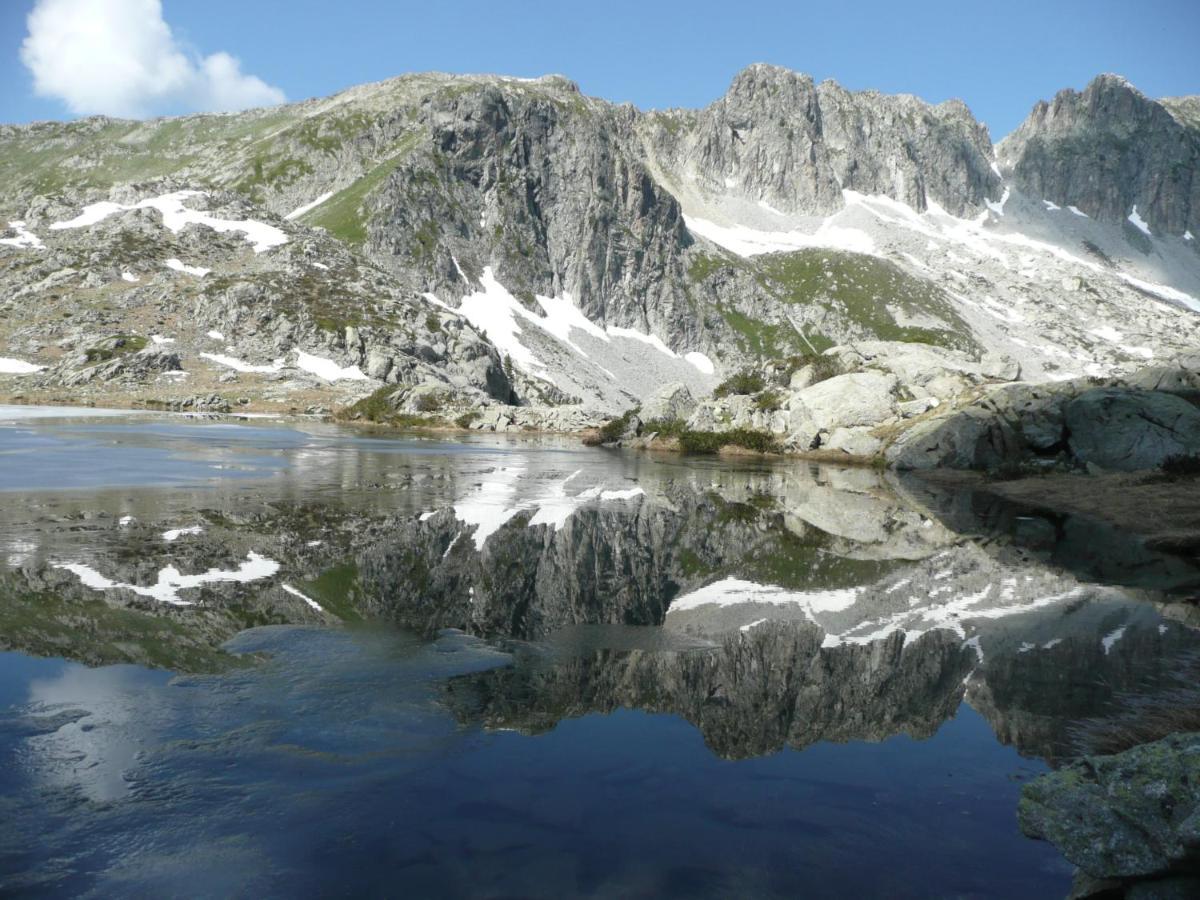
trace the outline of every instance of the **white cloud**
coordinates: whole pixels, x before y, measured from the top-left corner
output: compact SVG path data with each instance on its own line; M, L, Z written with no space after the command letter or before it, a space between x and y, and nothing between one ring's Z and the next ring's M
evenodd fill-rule
M220 51L198 60L180 45L163 18L161 0L38 0L27 19L29 32L21 47L20 58L33 75L36 94L61 99L73 113L136 117L183 110L228 111L282 103L284 92L254 76L242 73L238 59Z

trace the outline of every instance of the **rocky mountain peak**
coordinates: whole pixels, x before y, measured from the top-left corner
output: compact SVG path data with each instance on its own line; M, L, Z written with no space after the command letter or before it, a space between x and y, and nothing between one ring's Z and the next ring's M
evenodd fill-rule
M1176 113L1163 103L1149 98L1120 75L1102 74L1093 79L1081 93L1071 89L1059 91L1051 102L1039 101L1019 128L1001 143L1001 156L1010 164L1016 185L1027 193L1062 206L1072 205L1089 216L1116 223L1140 219L1155 233L1181 235L1200 226L1200 180L1195 173L1200 159L1200 134L1180 120L1196 107L1186 101L1175 103Z

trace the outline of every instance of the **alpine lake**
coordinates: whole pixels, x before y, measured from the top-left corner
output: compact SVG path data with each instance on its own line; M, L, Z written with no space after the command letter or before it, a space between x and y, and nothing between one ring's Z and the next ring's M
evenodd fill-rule
M1015 813L1022 785L1072 756L1130 707L1178 689L1179 673L1197 668L1196 561L1153 552L1120 531L1076 517L1041 515L986 496L877 472L755 457L713 458L584 448L574 438L383 435L316 423L5 406L0 422L0 894L21 896L356 897L1065 897L1074 869L1051 845L1022 836Z

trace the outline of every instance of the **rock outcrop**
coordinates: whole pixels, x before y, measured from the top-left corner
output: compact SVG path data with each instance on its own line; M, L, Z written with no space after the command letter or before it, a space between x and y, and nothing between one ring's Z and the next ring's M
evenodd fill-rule
M1200 733L1181 733L1110 756L1089 756L1042 777L1024 787L1019 809L1020 826L1027 835L1053 842L1072 863L1094 878L1137 879L1177 875L1183 870L1191 871L1191 887L1200 887Z

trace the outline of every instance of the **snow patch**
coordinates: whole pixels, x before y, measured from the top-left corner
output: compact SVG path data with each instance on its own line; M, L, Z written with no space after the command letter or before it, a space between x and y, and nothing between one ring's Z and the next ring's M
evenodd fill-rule
M1074 205L1069 205L1068 209L1071 213L1079 217L1089 218L1087 214L1083 212Z
M156 345L163 345L175 343L175 339L159 335L151 335L150 337L152 342Z
M875 255L874 241L867 233L857 229L834 225L827 219L812 234L797 230L786 231L763 231L740 225L724 226L707 220L684 215L684 222L687 229L742 257L812 248L842 250L869 255Z
M712 376L715 372L715 366L711 359L703 353L698 351L692 351L684 354L684 360L692 365L703 374Z
M297 367L322 379L329 382L340 380L367 380L368 376L363 373L357 365L343 368L333 361L316 356L297 349Z
M177 258L170 258L165 261L165 265L170 269L198 277L205 277L211 270L207 268L187 265Z
M1112 343L1117 343L1123 339L1123 333L1114 329L1109 326L1103 326L1101 327L1092 329L1090 333Z
M44 249L44 245L40 238L25 227L25 221L14 220L7 223L17 233L16 237L0 239L0 245L10 246L29 249Z
M293 220L302 216L306 213L319 206L334 196L334 191L329 191L319 196L314 200L295 209L284 216L285 220Z
M1136 203L1132 208L1131 212L1127 218L1127 220L1147 236L1153 236L1151 231L1148 225L1138 213Z
M206 333L206 336L212 339L220 341L225 341L225 336L220 332L215 330L211 330Z
M323 613L326 612L321 605L314 600L310 598L297 589L287 584L280 585L284 591L302 600L316 611Z
M139 277L132 273L128 271L124 271L121 276L122 280L131 283L136 283L140 281Z
M163 540L170 542L174 542L180 537L186 535L195 535L203 532L203 527L199 525L169 530L162 533Z
M1062 208L1051 201L1044 199L1042 201L1048 211L1058 211Z
M226 355L206 353L201 352L200 357L243 373L273 373L281 371L285 363L284 358L276 359L271 365L254 365Z
M50 230L72 229L94 225L116 213L135 209L150 208L158 210L162 216L164 227L176 234L189 224L199 224L209 227L218 232L242 232L257 254L288 242L287 235L281 230L271 225L253 220L228 220L215 217L201 211L188 208L184 202L195 197L206 196L205 192L193 190L182 190L143 200L133 205L126 205L108 201L103 201L86 206L75 219L50 224Z
M14 358L0 357L0 374L11 374L22 375L33 374L42 370L47 367L30 363Z
M1004 216L1004 207L1011 195L1010 189L1006 187L1003 192L1000 200L995 202L985 198L984 202L988 209L998 216Z

